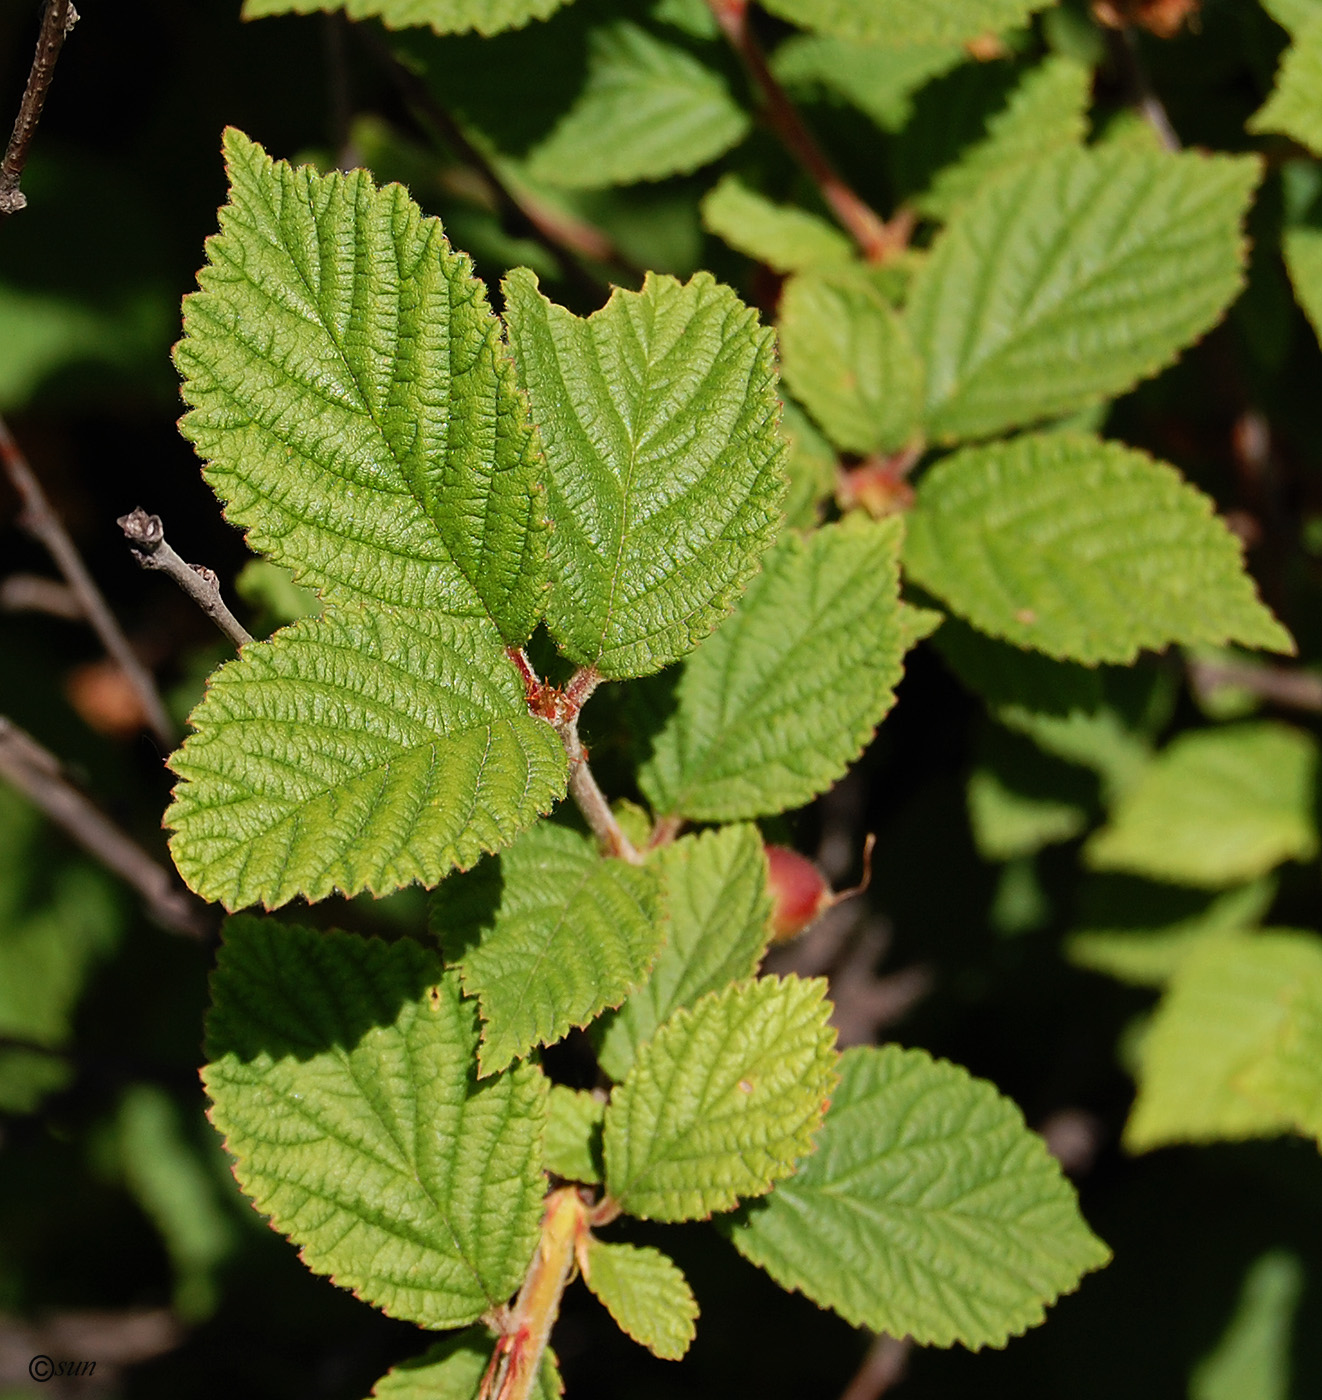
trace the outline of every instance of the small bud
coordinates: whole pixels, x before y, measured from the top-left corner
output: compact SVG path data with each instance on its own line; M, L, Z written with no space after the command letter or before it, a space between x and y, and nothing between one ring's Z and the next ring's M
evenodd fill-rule
M768 864L768 886L773 902L771 922L773 943L786 942L800 934L833 906L864 891L870 880L874 836L868 835L863 852L863 877L859 884L847 890L835 892L816 864L798 852L784 846L766 845L764 851Z

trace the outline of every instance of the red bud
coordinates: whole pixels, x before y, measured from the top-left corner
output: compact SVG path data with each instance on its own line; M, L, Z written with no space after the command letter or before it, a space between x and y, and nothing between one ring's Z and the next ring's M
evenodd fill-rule
M772 925L773 941L786 941L803 931L834 902L834 894L822 873L812 861L792 849L776 845L767 845L765 849L769 870L768 885L773 901Z

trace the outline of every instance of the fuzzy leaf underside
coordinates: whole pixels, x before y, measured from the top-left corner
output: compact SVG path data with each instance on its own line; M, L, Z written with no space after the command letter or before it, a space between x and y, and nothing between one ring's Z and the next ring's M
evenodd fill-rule
M525 641L540 615L546 584L545 502L536 443L500 329L466 256L451 251L437 219L425 219L400 185L377 190L364 171L326 176L271 160L259 146L231 128L224 139L231 194L194 293L184 302L184 335L174 353L189 410L180 426L207 464L203 472L254 549L291 569L299 583L316 588L327 603L366 601L492 619L507 642Z
M1123 446L1080 435L1054 432L963 450L939 462L922 480L909 520L904 559L907 574L984 632L1067 661L1130 663L1142 648L1232 641L1276 651L1293 651L1291 638L1258 599L1253 582L1244 571L1241 545L1215 513L1212 501L1183 480L1173 468Z
M753 825L733 825L683 838L658 850L652 858L664 879L669 920L666 941L647 981L632 995L618 1012L603 1021L598 1044L598 1061L603 1071L617 1081L626 1077L640 1049L674 1012L735 981L752 977L769 939L771 907L762 837Z
M861 269L836 272L822 271L797 274L785 286L780 305L782 370L785 382L837 447L865 455L902 447L917 430L921 404L923 367L912 347L905 324Z
M782 1285L836 1311L852 1324L934 1345L998 1346L1042 1321L1046 1305L1077 1286L1082 1274L1106 1264L1110 1253L1083 1223L1074 1192L1040 1138L1027 1129L1017 1105L965 1070L916 1050L892 1046L850 1049L840 1059L841 1079L814 1154L764 1201L745 1207L728 1227L735 1246Z
M783 274L818 265L849 262L854 249L844 234L815 215L794 206L775 204L743 183L736 175L726 174L704 198L700 206L704 226L731 247Z
M553 585L545 614L549 628L571 660L618 679L658 670L696 646L728 610L774 537L785 487L772 335L730 290L702 272L686 284L650 274L641 293L616 290L605 307L583 320L545 300L532 273L518 269L504 282L511 341L547 456L550 508L555 527L549 542Z
M491 35L506 29L519 27L534 19L544 19L570 0L338 0L255 0L244 0L242 16L245 20L286 13L304 14L341 11L351 20L378 19L386 28L427 25L439 34L474 30L483 35Z
M594 1184L601 1182L602 1171L600 1139L605 1103L588 1091L575 1090L554 1083L550 1089L548 1118L543 1157L544 1168L566 1180Z
M315 901L337 891L387 893L414 880L428 886L508 842L563 795L568 771L563 748L551 725L528 714L522 685L489 622L393 609L338 608L283 629L267 642L251 644L212 677L205 698L190 718L196 730L170 761L181 780L166 819L175 863L193 890L234 910L258 902L273 908L299 895Z
M937 240L914 280L909 317L915 347L927 366L925 416L930 435L945 441L988 435L1075 411L1125 391L1166 366L1217 322L1241 285L1244 247L1239 224L1261 169L1256 158L1167 154L1116 146L1062 150L997 179L961 209Z
M1085 860L1095 869L1118 870L1177 883L1217 889L1262 875L1285 860L1310 860L1317 852L1319 839L1315 811L1318 756L1315 742L1308 734L1276 722L1249 722L1181 734L1157 756L1121 798L1108 823L1085 846Z
M479 998L483 1020L481 1073L501 1069L536 1045L559 1041L572 1027L585 1025L606 1007L618 1005L647 975L666 932L660 914L660 881L655 870L599 855L591 841L566 828L542 822L499 856L489 872L471 876L491 897L474 902L459 880L441 885L433 899L432 925L452 961L460 965L465 993Z
M722 74L679 44L672 44L640 25L623 20L594 27L588 39L587 78L575 104L531 153L528 169L532 178L568 189L595 189L662 179L698 169L739 143L750 131L750 117L735 101Z
M445 1339L418 1356L395 1365L372 1389L370 1400L475 1400L497 1340L485 1327L478 1326ZM559 1400L563 1387L553 1353L547 1347L530 1400Z
M1322 14L1299 28L1283 57L1274 88L1265 105L1247 120L1246 129L1251 132L1280 133L1290 137L1316 155L1322 155Z
M607 1243L591 1236L588 1243L585 1282L623 1332L664 1360L681 1360L694 1336L698 1305L682 1272L672 1260L656 1249L621 1243Z
M913 44L968 41L986 33L1004 30L1023 23L1033 11L1044 8L1051 0L767 0L765 8L782 18L807 29L842 38L902 47Z
M626 1213L644 1218L671 1221L702 1218L733 1207L739 1198L764 1194L810 1150L835 1081L834 1029L829 1027L825 980L757 978L706 996L672 1016L640 1050L626 1080L615 1089L606 1113L603 1141L607 1192Z
M1276 931L1210 944L1189 957L1177 970L1141 1044L1138 1093L1123 1135L1126 1148L1137 1153L1181 1141L1197 1143L1276 1136L1297 1126L1292 1108L1302 1107L1271 1092L1275 1057L1295 1002L1322 1000L1322 941L1314 934ZM1314 1095L1322 1075L1315 1063L1307 1067ZM1255 1092L1254 1074L1263 1076L1268 1092Z
M203 1078L240 1186L275 1228L299 1245L304 1263L392 1315L432 1328L460 1327L507 1298L522 1277L538 1237L544 1187L540 1157L546 1113L546 1082L539 1069L525 1066L481 1084L475 1080L476 1015L460 994L458 977L411 939L390 945L348 934L320 932L251 916L230 919L214 977Z
M688 663L678 686L678 706L656 738L653 756L640 772L640 784L654 810L701 820L741 820L775 813L803 804L838 780L861 751L892 704L909 636L899 602L897 560L904 527L898 518L875 522L856 514L804 537L790 532L779 541L733 615Z

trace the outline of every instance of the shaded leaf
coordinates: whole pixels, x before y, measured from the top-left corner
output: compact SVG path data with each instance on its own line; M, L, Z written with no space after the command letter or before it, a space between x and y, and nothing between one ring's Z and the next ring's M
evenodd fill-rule
M248 20L276 14L343 11L350 20L378 19L388 28L427 24L437 33L453 33L475 30L483 36L520 26L534 19L544 19L569 0L338 0L248 0L244 0L243 18Z
M371 1393L371 1400L475 1400L497 1339L484 1327L473 1327L437 1343L420 1355L398 1364L377 1382ZM563 1387L553 1353L548 1346L545 1351L531 1400L559 1400Z
M1287 135L1317 155L1322 155L1322 14L1300 26L1283 57L1273 90L1264 106L1247 120L1246 129L1251 132L1272 132Z
M1304 1270L1297 1256L1284 1251L1273 1251L1258 1258L1246 1273L1236 1311L1213 1351L1201 1360L1190 1378L1189 1400L1290 1400L1292 1329L1304 1282Z
M1004 30L1023 23L1034 10L1042 9L1050 0L767 0L766 9L804 28L849 39L901 47L912 44L967 41L987 32Z
M736 175L727 174L702 199L701 210L704 227L735 249L777 271L787 273L825 263L849 262L854 251L848 238L835 227L815 215L794 206L776 204L747 186Z
M549 1111L543 1157L544 1169L567 1180L595 1184L602 1180L603 1170L601 1158L601 1128L606 1104L590 1092L571 1089L555 1083L550 1088Z
M1297 300L1304 311L1317 337L1322 341L1322 230L1308 227L1286 229L1282 238L1282 248L1289 277Z

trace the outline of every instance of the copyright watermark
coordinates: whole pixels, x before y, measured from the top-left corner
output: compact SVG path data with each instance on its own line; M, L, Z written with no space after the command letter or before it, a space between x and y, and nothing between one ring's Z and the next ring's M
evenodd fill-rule
M66 1360L56 1361L44 1354L39 1354L31 1358L28 1369L30 1377L35 1381L43 1383L57 1377L89 1377L95 1373L96 1361L74 1361Z

